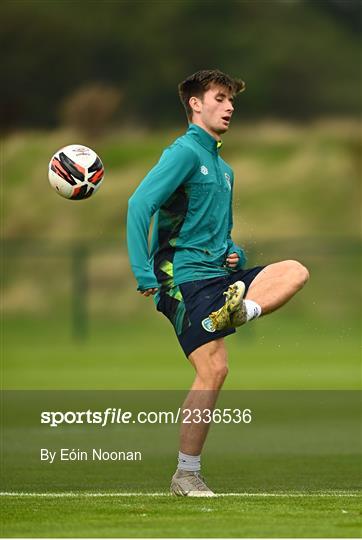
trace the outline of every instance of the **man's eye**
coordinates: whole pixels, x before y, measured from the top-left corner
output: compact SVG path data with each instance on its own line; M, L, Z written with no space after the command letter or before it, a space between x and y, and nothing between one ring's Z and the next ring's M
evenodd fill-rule
M220 102L224 100L221 98L216 98L216 100Z

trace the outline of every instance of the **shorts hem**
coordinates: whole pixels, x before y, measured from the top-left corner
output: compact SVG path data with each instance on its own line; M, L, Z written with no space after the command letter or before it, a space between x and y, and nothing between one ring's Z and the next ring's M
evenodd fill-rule
M229 329L224 331L220 331L216 334L210 333L210 335L209 336L205 336L195 345L187 347L184 347L179 340L181 347L186 357L188 358L188 356L198 348L203 345L210 342L233 334L237 332L235 328L234 328Z

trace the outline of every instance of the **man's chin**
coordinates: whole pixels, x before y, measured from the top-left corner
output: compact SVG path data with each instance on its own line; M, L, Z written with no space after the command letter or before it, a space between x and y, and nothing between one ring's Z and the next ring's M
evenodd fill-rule
M216 134L222 135L228 131L229 127L229 126L230 125L226 126L219 127L214 130Z

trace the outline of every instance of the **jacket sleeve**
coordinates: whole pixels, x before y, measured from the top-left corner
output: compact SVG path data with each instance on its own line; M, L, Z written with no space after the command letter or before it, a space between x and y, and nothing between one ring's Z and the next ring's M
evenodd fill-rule
M127 239L128 251L131 267L138 283L138 290L143 290L160 287L150 263L148 236L152 216L168 199L174 192L196 169L199 160L195 152L190 148L175 143L164 151L159 161L150 171L143 180L128 202L127 229Z
M245 253L243 249L234 243L231 237L231 233L233 226L233 181L231 184L231 194L229 214L229 223L227 241L227 256L233 253L238 253L239 258L237 266L231 270L238 270L243 268L247 262L247 258Z

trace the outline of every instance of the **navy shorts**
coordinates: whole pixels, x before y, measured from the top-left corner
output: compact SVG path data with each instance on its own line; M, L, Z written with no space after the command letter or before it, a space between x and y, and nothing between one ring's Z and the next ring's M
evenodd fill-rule
M236 333L234 328L227 329L220 331L208 331L202 326L202 322L212 312L217 310L224 305L225 301L223 294L232 283L240 280L244 282L247 291L250 285L257 275L263 270L264 266L259 266L249 269L239 270L227 276L194 281L181 284L165 290L161 289L160 296L156 309L161 312L169 319L173 326L183 351L187 357L196 349L205 343Z

